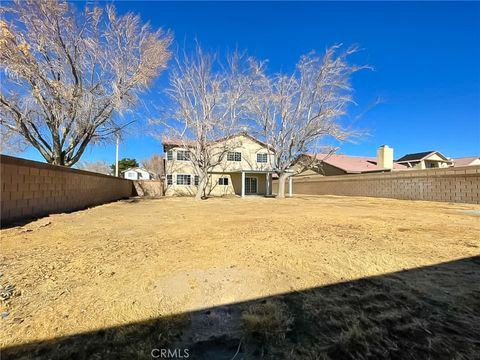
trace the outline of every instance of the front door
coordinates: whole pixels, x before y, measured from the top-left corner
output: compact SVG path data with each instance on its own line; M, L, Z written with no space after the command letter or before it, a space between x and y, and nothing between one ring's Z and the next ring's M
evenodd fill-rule
M245 180L245 193L248 194L257 194L257 178L255 177L246 177Z

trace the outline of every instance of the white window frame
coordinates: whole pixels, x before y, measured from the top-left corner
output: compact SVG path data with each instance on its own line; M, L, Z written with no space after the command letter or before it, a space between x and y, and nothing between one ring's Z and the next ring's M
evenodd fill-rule
M166 181L167 185L173 185L173 175L171 174L167 174L166 177Z
M242 153L237 151L231 151L227 152L227 161L237 162L241 162L242 160Z
M268 154L266 153L257 153L256 155L256 159L257 163L268 163ZM259 156L261 156L261 158L259 159ZM260 160L261 160L262 161L258 161ZM266 161L263 161L264 160Z
M192 183L192 175L190 174L176 174L176 185L181 186L190 186ZM188 183L185 183L184 179L186 179L183 177L188 177L189 180ZM182 179L182 183L180 185L179 180L180 179Z
M176 153L176 160L179 161L189 161L189 157L190 151L186 150L177 150ZM182 154L182 158L179 158L179 155Z
M198 175L194 175L194 185L197 186L199 185L199 177Z
M227 177L220 177L218 180L218 184L222 186L228 186L229 184L229 178ZM226 180L226 185L225 183Z
M167 161L173 161L173 150L168 150L166 154Z

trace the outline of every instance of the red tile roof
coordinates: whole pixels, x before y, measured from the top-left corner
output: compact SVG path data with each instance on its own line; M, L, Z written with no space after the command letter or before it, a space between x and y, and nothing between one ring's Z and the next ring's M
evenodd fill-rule
M454 158L452 159L454 168L455 167L462 166L466 166L470 165L470 163L480 158L479 156L472 156L474 157L470 157Z
M387 169L377 166L377 161L375 157L366 157L332 154L334 155L317 154L316 159L324 162L325 163L340 169L348 173L358 173L369 172L384 171L388 171L391 169ZM394 170L407 170L408 168L404 165L394 163Z

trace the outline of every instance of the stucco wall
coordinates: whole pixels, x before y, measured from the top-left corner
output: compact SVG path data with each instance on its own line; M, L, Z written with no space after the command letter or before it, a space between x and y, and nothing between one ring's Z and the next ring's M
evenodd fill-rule
M223 173L236 172L242 170L272 170L273 155L269 153L266 147L251 139L243 135L239 135L231 139L216 143L212 147L211 154L220 154L224 156L221 162L211 170L212 173ZM173 159L169 160L165 155L166 174L194 174L194 169L191 161L184 161L176 160L177 151L188 151L187 148L172 147L173 155ZM228 161L226 154L229 151L241 153L241 161ZM267 163L257 163L257 153L267 154ZM219 158L214 155L213 158ZM215 160L211 162L216 163Z
M5 225L14 221L56 213L77 210L92 206L101 204L132 196L133 186L130 180L123 179L96 173L47 164L8 156L0 155L1 203L0 207L1 224Z
M316 175L294 178L293 193L298 194L325 195L342 195L376 197L403 199L467 203L480 204L480 165L442 169L434 169L399 171L390 173L332 176L327 177ZM273 187L275 193L279 187L276 180Z
M209 175L209 178L207 188L207 196L218 196L237 195L241 195L241 173L214 173ZM195 196L198 187L194 185L194 177L192 174L192 185L176 185L176 174L173 174L173 185L165 185L165 196ZM257 195L266 195L266 175L261 173L259 174L251 174L247 173L246 177L257 177ZM219 178L228 178L228 185L219 185L219 179Z

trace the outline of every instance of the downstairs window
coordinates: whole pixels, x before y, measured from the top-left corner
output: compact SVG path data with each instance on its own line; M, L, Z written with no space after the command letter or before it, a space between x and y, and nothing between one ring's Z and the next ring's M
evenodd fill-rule
M191 185L191 175L187 174L177 174L176 179L176 184L179 185Z
M227 178L219 178L218 182L220 184L218 185L223 185L227 186L229 183L229 179Z

